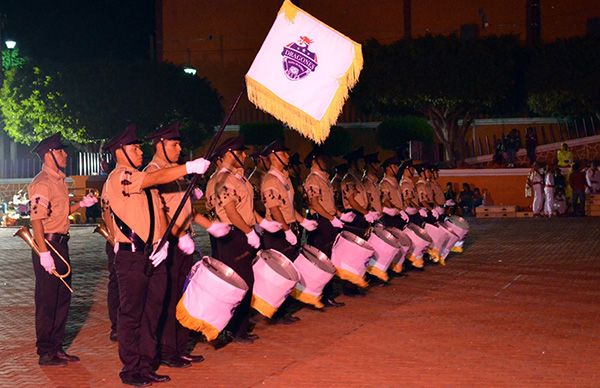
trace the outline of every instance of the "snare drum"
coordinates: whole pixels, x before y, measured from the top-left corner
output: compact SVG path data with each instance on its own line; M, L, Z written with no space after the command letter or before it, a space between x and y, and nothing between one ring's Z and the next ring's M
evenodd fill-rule
M203 333L208 341L214 340L225 327L231 318L235 309L248 291L248 287L245 281L232 269L218 260L206 256L195 264L188 275L183 295L176 308L176 317L183 327Z
M468 234L469 226L468 222L463 218L458 216L453 215L448 218L443 224L451 231L458 236L458 240L451 249L452 252L462 252L463 248L464 240L467 234Z
M389 227L385 229L387 230L397 239L401 246L401 250L398 254L394 259L391 266L391 270L396 273L402 273L403 264L407 254L412 250L412 243L410 239L405 232L397 228L393 227Z
M291 293L292 297L304 303L312 305L318 308L323 308L324 306L320 301L323 290L325 286L332 278L336 272L335 267L324 253L310 245L306 244L301 247L299 255L293 263L299 274L300 280L296 284Z
M384 281L388 281L389 279L387 271L393 261L401 251L402 247L399 241L395 238L393 234L388 231L382 226L374 226L367 242L375 249L375 254L368 263L367 270L369 273Z
M426 223L424 228L427 234L431 237L432 241L432 245L428 248L428 252L432 259L436 262L440 261L443 265L444 262L442 258L441 254L448 240L448 236L446 232L442 228L432 224Z
M271 318L284 301L300 278L294 264L284 255L278 251L273 249L265 249L258 252L253 265L253 271L255 279L251 304L252 307L266 317Z
M349 281L361 287L367 287L368 285L364 278L369 260L374 254L374 249L367 241L347 231L342 231L337 236L333 245L331 261L336 268L336 273L339 278Z
M425 230L416 225L410 222L404 230L404 231L410 239L412 243L412 251L409 252L407 257L416 268L423 268L424 265L423 260L423 254L429 247L432 243L432 239L425 231Z

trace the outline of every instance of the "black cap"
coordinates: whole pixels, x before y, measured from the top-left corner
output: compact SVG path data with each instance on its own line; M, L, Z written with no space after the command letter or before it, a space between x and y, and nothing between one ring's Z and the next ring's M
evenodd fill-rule
M138 138L136 134L137 126L133 122L126 127L124 131L119 134L108 141L103 147L103 151L108 152L115 152L119 148L126 145L133 144L140 144L141 142Z
M343 156L344 159L349 162L356 160L362 159L364 156L364 147L360 147L360 148L350 152Z
M41 160L47 152L51 150L62 149L66 147L62 142L61 134L57 133L50 136L40 141L40 143L32 149L31 153L37 153Z
M428 165L426 163L422 163L414 166L417 172L417 173L421 174L423 172L428 169Z
M222 142L220 146L214 152L216 157L223 157L228 151L245 150L249 149L244 145L244 140L240 135L235 137L229 138Z
M380 161L378 157L379 153L380 152L376 152L370 154L364 155L364 162L370 164L380 163Z
M290 156L288 164L291 166L298 166L302 164L300 159L299 152L298 154L297 152Z
M285 147L281 141L279 140L275 140L269 144L262 150L261 155L266 157L267 156L272 153L282 151L289 151L289 148Z
M413 165L412 159L408 159L410 160L406 160L400 164L400 173L402 173L406 168L414 166Z
M347 172L349 167L347 163L343 163L336 166L334 168L335 173L341 175L345 174Z
M313 160L320 156L321 156L325 155L321 147L315 147L304 159L304 163L307 168L310 168Z
M168 125L159 128L145 137L145 139L150 141L157 142L163 140L180 140L181 138L180 129L180 125L177 121Z
M383 162L382 167L385 168L386 168L391 165L395 165L399 166L401 163L400 159L396 156L391 156L393 157L388 158Z

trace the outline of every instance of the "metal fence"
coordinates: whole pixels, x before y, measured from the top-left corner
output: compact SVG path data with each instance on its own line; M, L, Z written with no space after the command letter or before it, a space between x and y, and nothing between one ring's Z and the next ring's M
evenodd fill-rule
M79 175L102 175L102 162L110 163L113 155L105 153L80 152L73 157L69 157L65 170L66 176ZM22 158L11 160L0 160L0 179L33 178L41 169L41 162L36 156L31 158Z

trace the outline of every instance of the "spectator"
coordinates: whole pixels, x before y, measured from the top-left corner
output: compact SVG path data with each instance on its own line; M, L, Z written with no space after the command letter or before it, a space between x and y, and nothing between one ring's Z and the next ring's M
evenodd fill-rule
M456 214L457 207L456 202L456 194L453 189L453 183L449 181L446 185L446 190L444 194L444 195L446 202L446 206L448 209L448 214L451 215Z
M572 166L572 170L569 179L569 183L572 189L572 200L573 216L585 216L585 191L586 187L585 174L580 170L580 166L578 162L574 162Z
M491 194L487 189L483 189L482 192L482 206L492 206L494 203L493 198L492 200Z
M463 190L459 194L458 200L458 204L462 211L462 216L472 216L474 207L473 206L474 201L473 200L474 194L470 187L469 183L463 183Z
M559 167L570 167L573 163L573 154L569 149L569 147L567 143L563 143L562 145L562 149L557 151L557 163Z
M481 193L479 188L474 188L473 191L473 207L475 208L483 205L483 197Z
M515 159L517 151L520 147L520 136L517 128L513 128L506 138L505 141L505 147L507 155L507 167L515 167Z
M504 153L505 151L503 142L501 139L497 139L496 142L495 146L493 159L494 163L500 166L504 165Z
M525 139L527 155L530 165L536 160L537 137L534 127L528 127L526 133L526 139Z
M586 170L585 174L586 178L587 192L590 194L596 194L600 193L600 171L598 167L598 161L594 159L591 163L590 167Z

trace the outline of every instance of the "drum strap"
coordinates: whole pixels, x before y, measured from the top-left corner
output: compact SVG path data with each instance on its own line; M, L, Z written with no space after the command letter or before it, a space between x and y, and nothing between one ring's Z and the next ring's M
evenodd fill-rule
M150 225L148 237L148 241L144 242L130 227L111 210L113 216L116 224L119 229L137 248L141 248L145 247L151 249L153 241L154 229L155 222L153 201L152 200L151 194L149 189L145 189L144 192L148 200L149 215L150 221Z

